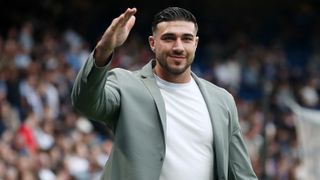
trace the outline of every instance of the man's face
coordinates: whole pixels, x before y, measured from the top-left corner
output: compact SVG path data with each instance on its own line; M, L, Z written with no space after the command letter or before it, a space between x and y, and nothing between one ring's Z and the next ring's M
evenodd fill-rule
M198 37L196 35L197 31L195 27L194 23L185 21L171 21L167 22L162 22L157 25L157 28L152 36L149 37L149 43L152 50L154 51L157 62L156 68L158 68L160 72L170 76L175 75L180 75L184 73L189 73L190 69L190 65L192 64L194 58L197 45L198 41ZM157 67L159 63L160 67Z

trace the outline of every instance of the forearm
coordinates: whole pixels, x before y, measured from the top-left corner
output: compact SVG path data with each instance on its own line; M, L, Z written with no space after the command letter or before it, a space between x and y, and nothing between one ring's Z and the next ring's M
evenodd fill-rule
M230 130L231 134L231 138L229 144L229 168L230 176L232 176L231 179L248 180L257 180L257 178L253 170L251 162L242 134L240 126L238 119L238 115L236 106L234 101L232 98L230 108L230 116L232 125Z
M238 131L234 132L234 133L231 138L230 145L229 158L229 165L230 179L249 180L257 180L257 178L253 170L249 156L249 155L246 148L245 143L242 137L241 131L239 128Z
M84 115L90 118L95 119L100 119L106 117L108 112L104 110L108 108L106 103L107 99L107 92L105 92L105 87L107 79L107 74L110 62L104 67L96 67L95 63L95 59L93 56L94 53L91 53L86 63L81 69L78 74L73 86L71 98L73 106L80 112Z

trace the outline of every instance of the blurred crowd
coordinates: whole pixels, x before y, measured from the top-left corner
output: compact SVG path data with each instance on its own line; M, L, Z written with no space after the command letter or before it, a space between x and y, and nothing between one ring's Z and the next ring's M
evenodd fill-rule
M70 30L60 34L53 32L45 32L38 42L34 38L32 23L27 22L20 28L10 28L5 38L0 38L0 165L0 179L41 179L45 180L56 179L97 179L107 159L112 147L112 135L107 128L98 124L94 124L74 111L70 102L70 92L77 72L89 53L88 45L74 32Z
M113 134L107 126L84 118L72 108L70 101L70 95L73 83L77 73L91 51L93 47L88 44L84 38L71 28L63 31L48 29L40 30L41 34L35 34L33 22L24 22L21 26L9 28L5 35L0 38L0 179L12 180L17 179L27 180L38 179L45 180L58 179L62 180L69 179L85 180L90 179L98 179L104 165L112 148ZM230 36L222 41L214 38L198 47L196 58L192 69L197 75L225 88L234 95L239 113L239 119L255 172L262 179L299 179L300 174L299 167L301 163L299 156L299 147L293 114L284 102L284 97L293 97L302 106L320 110L320 34L319 27L312 21L314 17L307 13L298 16L293 26L281 29L277 36L269 36L265 32L254 36L244 29L235 29ZM113 66L134 70L140 67L154 57L149 49L146 38L133 34L124 45L117 50L114 56ZM268 40L263 42L255 39L262 39L267 36Z

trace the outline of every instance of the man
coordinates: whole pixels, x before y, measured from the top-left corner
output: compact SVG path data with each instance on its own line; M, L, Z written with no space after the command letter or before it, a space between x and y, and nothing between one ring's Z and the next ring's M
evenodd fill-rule
M113 127L115 136L113 149L101 179L124 180L199 180L226 179L247 180L256 179L242 138L238 120L236 107L232 96L226 91L198 77L191 72L190 66L193 61L198 41L197 33L198 27L195 17L187 10L176 7L169 7L156 15L152 24L152 34L149 38L149 44L155 55L155 60L152 60L140 70L133 72L118 68L110 70L110 65L114 49L124 43L135 21L136 8L129 8L111 23L96 46L94 51L80 71L74 85L72 99L74 107L90 119L104 121Z

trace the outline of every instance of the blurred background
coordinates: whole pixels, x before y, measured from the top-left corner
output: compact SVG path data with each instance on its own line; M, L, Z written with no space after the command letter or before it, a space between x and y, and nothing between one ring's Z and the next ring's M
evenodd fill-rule
M192 70L198 75L226 89L234 95L239 113L239 119L255 172L262 179L281 180L304 179L308 180L319 179L320 165L320 112L320 0L244 0L184 1L170 0L136 2L127 0L108 1L96 0L58 0L12 1L0 1L0 179L39 179L43 180L60 179L75 179L79 180L98 179L112 147L113 133L106 125L84 118L73 109L70 103L71 88L78 71L110 22L128 7L138 7L136 23L126 43L115 51L113 66L134 70L139 68L154 57L148 46L148 37L151 33L151 22L154 14L168 6L179 6L190 10L197 18L199 26L199 34L200 40Z

